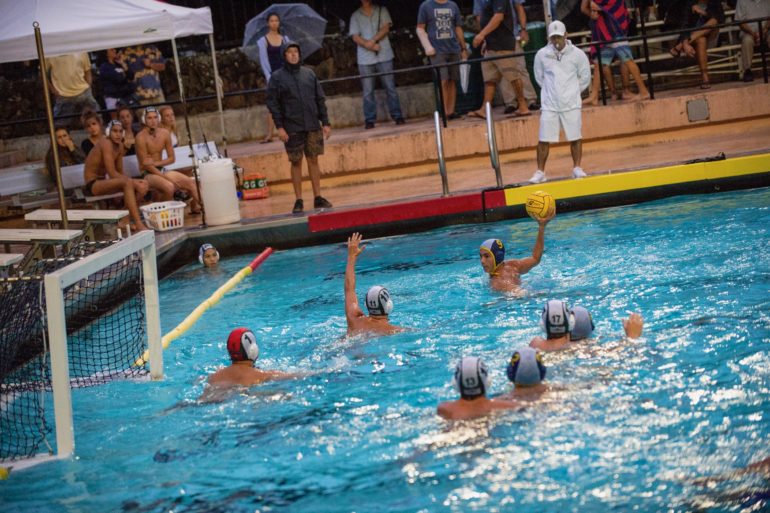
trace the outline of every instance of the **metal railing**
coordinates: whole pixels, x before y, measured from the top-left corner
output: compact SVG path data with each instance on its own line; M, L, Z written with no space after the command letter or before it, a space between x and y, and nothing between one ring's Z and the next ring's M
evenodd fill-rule
M438 158L439 172L442 183L442 196L445 197L449 195L448 179L447 174L444 153L443 137L442 128L438 111L434 111L434 124Z

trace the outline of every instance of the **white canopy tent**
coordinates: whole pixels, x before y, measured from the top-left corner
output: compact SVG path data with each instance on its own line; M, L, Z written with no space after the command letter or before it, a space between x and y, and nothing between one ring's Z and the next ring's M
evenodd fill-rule
M38 58L33 28L33 22L38 23L44 36L45 54L52 56L167 40L174 38L174 18L168 13L146 9L126 0L111 0L99 2L84 0L29 0L25 1L11 0L0 0L0 18L4 20L0 27L0 62L13 62Z
M0 0L0 19L4 20L0 25L0 63L39 59L33 24L39 24L45 56L52 56L143 44L167 40L172 41L180 98L185 106L185 98L175 38L193 35L208 35L211 50L220 119L223 146L226 152L226 140L221 90L213 37L213 24L209 7L193 9L173 5L153 0L71 0ZM185 107L185 120L189 139L191 137Z

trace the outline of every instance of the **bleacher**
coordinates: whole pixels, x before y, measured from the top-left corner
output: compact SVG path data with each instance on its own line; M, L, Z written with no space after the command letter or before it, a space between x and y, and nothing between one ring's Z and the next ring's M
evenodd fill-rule
M721 75L740 76L743 72L741 61L741 28L737 25L719 28L719 37L715 46L707 48L709 75ZM678 38L678 34L663 34L663 20L647 21L645 27L649 52L649 62L657 63L676 59L669 53L666 43L671 41L671 47ZM662 66L652 71L653 78L674 77L695 77L700 76L700 72L694 59L679 59L682 65ZM588 52L588 46L591 42L591 31L570 32L569 37L574 44L585 45L584 49ZM640 57L634 59L637 64L645 64L642 39L628 41L635 54ZM725 9L725 23L730 23L734 21L735 9ZM755 52L753 66L761 67L761 57L759 52ZM642 33L641 22L637 19L637 35Z
M58 204L58 193L54 181L49 177L44 163L38 162L0 169L0 205L24 211L46 205ZM72 203L97 203L105 199L122 196L121 193L106 196L92 197L86 196L83 190L85 185L83 164L61 167L63 187ZM188 147L177 147L175 151L176 162L165 168L169 170L181 170L193 167L193 158ZM194 144L195 159L201 160L209 155L218 155L215 142ZM136 156L124 156L123 161L123 171L128 177L140 178L140 173Z

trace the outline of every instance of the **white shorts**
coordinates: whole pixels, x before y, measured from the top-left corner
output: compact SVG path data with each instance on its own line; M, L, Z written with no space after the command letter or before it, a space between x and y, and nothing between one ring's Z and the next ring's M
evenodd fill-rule
M539 141L553 143L559 142L559 137L560 127L564 130L566 139L571 142L582 139L582 113L581 109L575 109L567 111L561 112L540 110Z

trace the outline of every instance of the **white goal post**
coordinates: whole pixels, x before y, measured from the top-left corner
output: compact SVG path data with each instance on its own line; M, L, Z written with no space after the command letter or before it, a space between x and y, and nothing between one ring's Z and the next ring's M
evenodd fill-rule
M74 437L65 309L64 289L94 273L135 253L141 253L142 263L150 371L151 378L157 380L163 378L163 358L162 354L155 238L153 231L142 231L54 272L44 275L47 323L47 332L50 350L51 374L54 408L57 454L58 458L70 456L74 450Z

